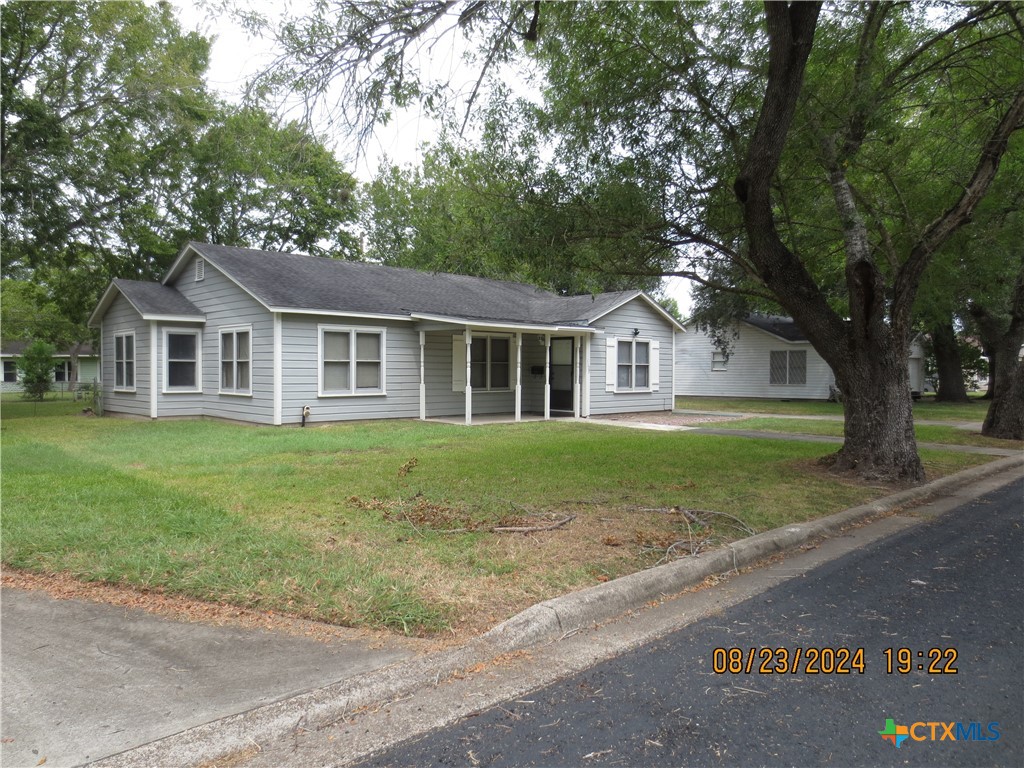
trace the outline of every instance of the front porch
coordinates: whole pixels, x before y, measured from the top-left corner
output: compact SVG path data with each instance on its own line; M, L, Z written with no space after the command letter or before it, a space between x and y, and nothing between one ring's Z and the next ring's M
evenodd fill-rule
M456 323L440 318L419 318L419 419L465 424L531 421L565 417L587 417L590 411L590 365L589 340L595 331L576 327L533 327L496 324Z

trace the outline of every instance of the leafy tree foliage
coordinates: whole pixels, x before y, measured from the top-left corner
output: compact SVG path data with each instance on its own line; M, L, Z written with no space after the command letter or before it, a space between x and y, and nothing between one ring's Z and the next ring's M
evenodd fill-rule
M341 94L351 124L363 127L416 99L430 106L446 94L441 84L427 80L412 66L411 54L433 34L448 29L470 40L482 70L493 72L501 62L530 61L544 97L527 129L547 140L557 175L578 190L605 179L619 177L657 202L658 216L644 219L641 237L666 258L640 256L634 270L670 271L719 292L750 294L790 313L832 368L844 393L845 441L835 467L878 478L917 481L924 475L914 442L907 362L917 288L937 252L970 221L996 178L1004 155L1020 152L1016 133L1024 120L1023 24L1017 4L895 4L871 2L854 6L808 3L728 4L651 3L383 2L367 6L324 2L308 18L292 19L279 36L289 50L264 83L304 88L312 95ZM467 100L480 104L476 87Z
M17 360L17 365L23 390L23 397L33 400L42 401L47 393L52 390L55 350L52 344L41 341L35 341L26 348Z
M650 213L651 204L640 189L619 177L586 187L574 186L552 169L545 169L533 152L460 149L446 141L425 152L422 167L384 168L367 188L364 224L367 234L367 256L391 265L523 281L567 294L638 288L656 291L660 280L649 273L634 276L614 267L624 255L647 246L638 240L631 242L621 223ZM616 236L605 238L595 237L594 232L603 228Z
M88 2L9 2L2 7L2 192L3 275L41 285L69 324L82 326L106 284L113 277L152 279L161 275L187 240L352 256L357 246L348 228L355 222L354 182L319 139L297 124L283 124L257 108L237 109L221 103L208 92L204 82L210 42L198 34L181 32L170 3Z

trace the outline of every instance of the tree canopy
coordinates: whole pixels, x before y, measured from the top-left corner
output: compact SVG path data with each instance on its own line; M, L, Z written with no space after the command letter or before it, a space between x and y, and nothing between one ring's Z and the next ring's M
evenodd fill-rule
M152 279L160 276L187 240L347 256L357 253L357 241L351 230L356 219L355 182L320 139L300 124L284 122L257 107L235 108L215 98L204 84L211 43L199 34L182 32L169 3L95 2L11 2L2 6L2 98L0 102L2 201L3 277L35 282L69 322L82 325L110 278Z

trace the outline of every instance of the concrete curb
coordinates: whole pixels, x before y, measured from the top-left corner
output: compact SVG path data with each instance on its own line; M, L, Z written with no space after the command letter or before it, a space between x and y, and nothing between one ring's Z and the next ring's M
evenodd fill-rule
M607 620L652 601L699 583L709 576L737 569L770 555L800 546L810 540L827 536L874 516L1016 467L1024 467L1024 454L987 463L902 492L819 519L767 531L733 543L726 548L679 560L542 602L503 622L481 637L503 652L560 638L566 634Z
M821 519L771 530L736 542L723 549L680 560L539 603L518 614L460 648L407 661L360 676L215 721L90 764L102 768L123 768L158 765L195 765L226 756L300 729L318 730L344 719L361 709L384 706L477 663L488 661L501 654L556 640L578 631L598 624L699 583L711 575L730 572L766 557L837 533L847 527L974 482L1015 469L1024 471L1024 454L994 461Z

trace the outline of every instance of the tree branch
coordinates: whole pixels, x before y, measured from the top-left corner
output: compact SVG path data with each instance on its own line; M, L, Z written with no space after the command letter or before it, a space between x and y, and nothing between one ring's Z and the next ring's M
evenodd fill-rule
M983 146L973 174L958 200L945 212L928 226L911 250L910 255L897 275L893 304L912 306L920 278L935 252L959 229L968 223L975 209L983 198L998 170L1001 160L1007 149L1011 135L1024 125L1024 84L1018 89L1004 116L995 127Z

